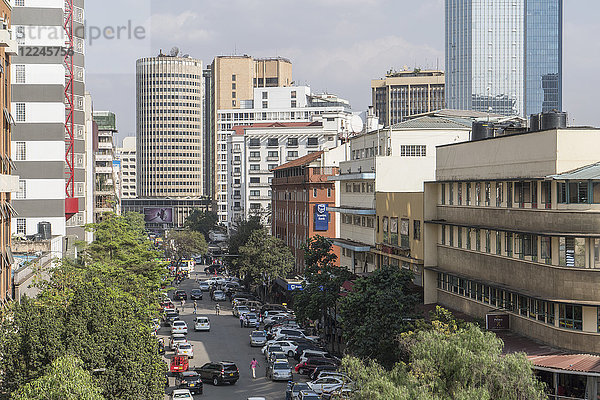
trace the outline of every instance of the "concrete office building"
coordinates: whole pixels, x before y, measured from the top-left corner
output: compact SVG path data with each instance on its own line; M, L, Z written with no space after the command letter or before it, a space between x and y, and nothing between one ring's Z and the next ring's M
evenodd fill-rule
M372 103L380 122L386 126L394 125L403 121L408 117L443 109L445 105L445 79L443 71L415 70L388 73L385 78L372 80L371 84L372 90Z
M218 161L223 161L219 152L224 150L226 139L218 143L219 139L218 113L222 110L229 110L253 108L254 88L261 88L284 87L292 85L292 62L282 57L256 59L247 55L241 56L219 56L214 59L209 71L205 71L205 79L211 83L211 89L206 91L209 95L212 113L211 124L211 137L206 140L212 146L211 157L212 177L207 179L213 183L209 194L215 204L219 198L218 191L223 192L223 180L224 170L219 170ZM218 210L222 213L224 208L222 204Z
M272 196L272 232L275 237L282 239L291 250L295 258L295 271L297 275L302 275L305 267L304 258L304 252L301 247L309 238L318 235L334 239L339 228L339 221L334 214L329 212L329 208L334 207L339 203L339 183L326 180L328 176L337 175L339 171L339 163L343 160L346 145L342 145L334 149L315 152L284 164L274 169L274 176L271 184ZM339 267L339 248L333 248L338 258L337 263Z
M227 169L231 161L231 155L228 151L227 140L234 132L234 127L248 125L256 123L270 123L309 122L325 120L329 129L335 129L342 134L349 134L351 127L352 111L348 101L331 94L312 94L309 86L291 86L287 87L261 88L254 89L254 98L243 105L248 108L219 110L217 116L217 180L217 212L220 222L225 223L227 219L228 208L228 180Z
M12 59L12 104L16 122L12 139L15 150L15 162L21 177L21 189L14 204L19 216L12 221L12 232L21 235L38 234L38 222L50 222L53 235L67 236L70 244L85 238L84 225L87 221L85 210L92 205L86 203L86 159L92 154L86 154L84 47L84 0L49 0L42 2L16 2L13 11L13 26L21 52ZM63 53L34 56L36 50L50 47L64 49Z
M266 123L234 127L235 134L229 136L227 144L228 151L231 155L231 161L228 168L228 194L227 227L231 230L237 222L244 220L253 215L260 215L266 225L271 225L271 191L270 186L273 175L273 170L286 162L292 161L311 153L336 147L340 144L339 133L333 121L330 125L326 122Z
M101 222L103 218L104 213L114 212L119 213L120 207L119 191L117 180L119 178L114 168L113 164L115 160L115 137L118 132L116 125L116 114L106 111L93 112L93 117L98 129L97 146L94 150L95 197L94 218L94 222Z
M136 66L137 94L137 139L136 143L137 167L137 193L139 197L199 198L203 196L204 169L203 150L203 97L204 83L202 61L191 58L165 55L161 53L156 57L138 59Z
M560 110L562 106L562 0L445 0L446 40L445 48L446 72L446 108L491 112L499 114L524 116L554 109Z
M439 115L433 114L406 121L386 129L374 131L351 138L348 160L340 163L340 174L327 179L340 182L340 205L330 210L338 214L341 222L340 229L334 244L341 248L340 265L357 274L368 274L383 265L388 265L413 270L416 284L422 284L423 264L423 242L421 233L423 224L422 203L424 182L435 178L436 145L465 141L470 138L471 118L450 111Z
M123 145L118 151L121 169L121 175L120 179L121 187L120 191L122 199L132 199L137 197L136 184L137 175L136 172L136 137L127 137L123 139Z

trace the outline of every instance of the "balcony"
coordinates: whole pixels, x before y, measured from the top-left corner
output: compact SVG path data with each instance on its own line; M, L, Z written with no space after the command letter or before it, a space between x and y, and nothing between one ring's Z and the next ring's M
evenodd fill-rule
M241 188L241 184L237 183L239 184L234 184L236 183L232 184L232 187L235 188Z
M249 187L253 188L254 187L270 187L270 184L265 182L266 183L249 183Z
M110 142L102 142L98 143L98 149L103 149L112 150L113 148L113 144Z
M95 155L95 160L98 161L108 162L112 163L113 159L113 156L111 155L103 155L97 154L99 155Z
M241 195L237 194L238 195L234 195L231 197L235 200L239 200L241 199Z
M231 174L235 177L239 177L241 176L241 172L234 172Z
M95 170L96 173L101 174L112 174L113 172L113 168L111 167L96 167Z
M267 201L271 201L273 199L269 196L265 196L264 195L260 196L249 196L249 200Z
M269 156L268 158L267 156L267 161L279 161L279 156Z
M249 173L250 174L254 175L261 174L268 174L271 172L268 170L250 170Z
M261 157L249 157L249 161L252 162L259 162L261 161Z
M234 160L233 163L233 165L241 165L241 161L239 160Z
M291 161L295 160L299 158L298 156L287 156L286 159L287 161Z
M241 153L241 149L239 148L234 148L233 151L235 153Z

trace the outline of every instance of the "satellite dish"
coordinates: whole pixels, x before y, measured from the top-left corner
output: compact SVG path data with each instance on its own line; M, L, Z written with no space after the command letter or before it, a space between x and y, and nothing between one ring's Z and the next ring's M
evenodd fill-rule
M354 133L359 133L363 131L364 125L362 118L358 115L354 115L351 117L350 124L350 130Z
M189 54L185 54L181 57L184 58L188 58L191 56Z
M175 57L177 57L179 53L180 50L179 49L177 46L175 46L171 49L170 54L170 56Z

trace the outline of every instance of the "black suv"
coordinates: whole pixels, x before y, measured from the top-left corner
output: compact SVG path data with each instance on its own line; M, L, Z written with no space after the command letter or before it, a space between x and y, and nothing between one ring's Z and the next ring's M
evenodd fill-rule
M187 371L179 374L176 378L176 386L179 388L187 389L193 394L203 394L203 383L198 373L194 371Z
M212 382L216 386L225 383L235 384L239 378L239 370L235 363L227 361L221 361L223 362L213 363L214 362L207 363L201 367L196 367L195 370L204 382Z
M176 290L174 294L174 300L180 301L181 300L187 300L187 294L185 290Z
M192 289L190 293L190 299L193 300L202 300L203 296L203 294L201 290L199 289Z

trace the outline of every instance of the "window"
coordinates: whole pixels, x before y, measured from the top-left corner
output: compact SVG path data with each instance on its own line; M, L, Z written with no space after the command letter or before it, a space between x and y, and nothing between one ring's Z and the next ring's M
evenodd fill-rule
M471 183L466 183L466 203L465 203L467 206L471 204Z
M25 65L15 65L16 79L15 77L16 81L17 84L26 83L26 72Z
M454 183L449 183L448 187L449 187L448 203L449 205L453 205L454 195Z
M266 100L267 98L268 100L268 92L264 91L266 92L262 92L262 99Z
M316 198L318 194L318 190L319 189L315 188L313 190L313 197Z
M552 183L548 181L541 183L541 203L544 207L545 208L550 208L551 206L551 185Z
M409 249L410 248L409 233L409 226L410 222L409 219L401 219L400 224L400 246L403 248Z
M558 183L559 189L559 203L578 204L585 204L589 203L588 188L588 182L568 182L566 183Z
M578 330L582 330L582 308L581 306L566 304L559 304L559 326L568 329Z
M491 200L491 183L489 182L485 182L485 197L484 195L485 204L486 206L490 206Z
M15 159L17 161L25 161L26 159L26 143L24 142L16 142Z
M491 234L490 230L485 230L485 249L486 253L490 253L491 249Z
M559 237L559 265L563 266L583 268L585 267L585 239L581 238L563 237Z
M460 227L457 227L457 246L458 248L462 248L462 227L458 226Z
M253 158L260 158L260 152L256 151L251 151L250 153L250 157ZM236 156L235 160L238 161L239 161L239 156Z
M458 205L462 205L462 183L458 183L457 188L457 197Z
M507 204L507 208L512 208L513 187L513 182L508 182L507 185L507 194L506 198Z
M16 103L15 106L15 111L16 121L19 122L25 122L26 118L26 112L25 103Z
M449 226L449 246L454 247L454 226Z
M233 100L234 99L236 98L236 92L232 92L231 96Z
M426 146L424 145L401 145L400 148L400 156L407 157L425 157L426 155Z
M278 146L278 139L276 138L269 138L267 144L270 147L274 147Z
M297 106L297 101L295 100L291 100L290 104L291 108L296 108Z
M332 192L331 188L327 188L327 196L328 198L331 197Z
M287 156L289 158L297 158L298 156L298 151L288 151Z
M310 146L318 146L319 139L315 137L311 137L307 139L307 145Z
M268 108L268 101L263 101L262 104L262 108Z
M501 207L502 203L503 193L503 186L501 182L497 182L496 185L496 207Z
M446 201L446 186L445 184L441 184L441 204L444 205Z
M16 233L25 235L26 233L26 219L24 218L17 218L16 223Z
M298 139L296 138L288 138L287 142L287 146L291 146L295 147L298 146Z
M505 244L506 256L511 257L512 257L513 251L513 233L509 232L506 232L505 235Z
M476 182L475 185L475 204L476 206L480 206L481 204L481 184L480 182Z
M232 81L235 82L236 80L236 76L234 73L232 76Z
M24 180L19 180L19 190L16 194L16 199L26 199L26 181Z
M390 244L398 246L397 245L399 244L398 237L398 224L399 220L398 217L394 217L390 218Z
M268 164L268 169L271 170L272 170L278 167L278 165L276 164ZM271 179L270 177L269 179ZM270 181L269 183L271 183Z
M495 236L496 234L496 253L497 255L501 255L502 246L501 233L502 232L496 231Z
M420 220L414 220L413 225L414 225L413 230L413 236L414 240L421 240L421 235Z
M253 138L249 139L249 146L254 147L259 147L260 145L260 139L256 138ZM238 149L240 148L235 148Z
M260 164L250 164L250 170L252 171L256 171L260 170Z
M447 226L443 225L441 227L441 244L444 245L445 245L446 241L446 227Z
M383 242L385 243L389 243L389 231L388 227L389 223L388 217L383 217L383 222L382 220L383 228L382 226L383 232Z
M232 90L236 90L236 83L232 83Z
M471 245L472 239L471 234L472 236L472 228L467 228L466 235L467 233L466 242L466 248L469 250L471 250L472 246Z
M251 177L250 179L250 183L253 184L259 184L260 182L260 177Z
M481 233L479 229L475 229L476 248L476 251L481 251Z
M236 100L232 100L232 106L235 107L236 107Z
M542 237L541 238L541 259L547 264L551 264L552 255L551 242L552 242L551 237L544 236Z
M258 190L251 190L250 192L250 196L256 196L254 197L260 196L260 191Z

